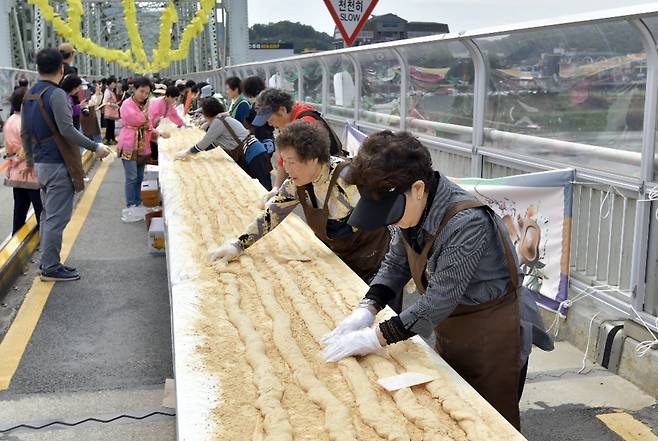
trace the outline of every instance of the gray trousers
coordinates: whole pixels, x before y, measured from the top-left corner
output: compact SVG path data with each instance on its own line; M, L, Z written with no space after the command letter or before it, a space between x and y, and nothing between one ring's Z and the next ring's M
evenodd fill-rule
M41 197L43 208L40 224L41 267L43 271L50 271L57 270L61 265L60 256L63 232L72 215L74 195L74 188L65 165L61 163L35 163L35 170L40 187Z

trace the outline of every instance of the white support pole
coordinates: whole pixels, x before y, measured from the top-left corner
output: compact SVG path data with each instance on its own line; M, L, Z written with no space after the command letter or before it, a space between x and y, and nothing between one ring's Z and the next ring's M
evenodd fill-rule
M484 146L485 138L485 119L487 100L487 86L488 66L487 61L475 41L471 39L467 39L462 41L471 56L474 66L475 77L474 82L473 129L472 140L471 176L475 177L482 177L483 157L479 152L480 148Z
M327 116L327 112L329 107L328 101L329 103L329 68L324 58L319 58L317 61L320 63L322 71L322 104L322 114Z
M362 75L361 66L355 56L351 54L346 54L346 57L350 59L353 65L355 74L354 77L355 85L356 93L355 91L354 114L354 121L356 122L360 120L361 95L363 91L362 86Z
M407 122L408 104L407 99L409 95L409 69L407 60L398 49L394 48L392 49L396 56L400 65L401 75L399 111L400 119L400 130L405 131L407 128Z
M641 19L634 19L628 21L639 33L647 56L647 71L642 142L642 160L640 168L640 176L641 184L640 199L647 199L646 183L654 181L654 166L656 131L657 126L656 117L658 109L658 51L656 45L656 40L648 26ZM636 310L643 311L645 302L649 231L651 219L651 203L637 203L635 220L631 270L631 281L630 286L633 292L632 303Z

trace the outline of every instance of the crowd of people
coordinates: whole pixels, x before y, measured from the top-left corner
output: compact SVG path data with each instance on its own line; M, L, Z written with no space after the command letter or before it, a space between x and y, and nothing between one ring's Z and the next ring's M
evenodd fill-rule
M523 391L530 349L533 343L546 350L553 349L531 295L523 286L515 249L501 221L492 210L433 169L430 151L410 133L379 132L368 137L355 158L347 159L338 136L315 108L296 101L287 91L267 87L261 77L228 78L225 83L228 102L207 83L139 77L119 80L112 77L88 83L72 69L73 51L69 46L42 50L37 56L39 81L29 89L24 84L12 94L12 115L6 124L7 151L13 159L5 182L14 187L14 228L19 228L31 203L41 227L41 279L61 282L80 278L78 271L59 262L62 232L71 215L73 194L83 188L80 149L89 149L102 158L109 154L113 143L125 171L125 220L141 206L140 190L145 164L158 160L157 138L167 134L157 129L165 118L178 127L196 123L206 131L201 140L176 152L178 161L208 149L223 148L250 177L257 179L268 192L262 202L262 212L237 237L210 251L209 260L234 260L283 221L297 206L301 206L308 224L318 238L370 286L361 304L323 340L325 360L333 362L352 355L364 355L418 334L427 337L437 329L437 351L515 427L519 427L518 402ZM412 279L424 295L410 306L402 308L403 287ZM398 315L373 327L376 314L388 304Z

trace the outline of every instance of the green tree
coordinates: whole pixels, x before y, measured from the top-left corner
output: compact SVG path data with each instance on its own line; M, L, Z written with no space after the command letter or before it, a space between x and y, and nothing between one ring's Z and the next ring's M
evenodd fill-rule
M305 49L328 50L333 48L333 38L326 33L318 32L312 27L298 22L294 23L289 21L280 21L282 22L263 24L256 24L251 27L249 31L249 37L251 42L264 42L271 43L292 42L294 45L294 53L300 53Z

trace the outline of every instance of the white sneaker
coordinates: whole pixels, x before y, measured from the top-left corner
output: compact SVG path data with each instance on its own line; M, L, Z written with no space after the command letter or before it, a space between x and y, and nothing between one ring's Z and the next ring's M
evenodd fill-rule
M143 220L147 211L147 207L143 206L144 205L140 205L138 206L134 206L133 209L133 213L137 216L141 217L141 220Z
M140 207L131 206L123 210L122 213L121 220L126 223L132 223L142 221L144 220L144 214L140 208Z

